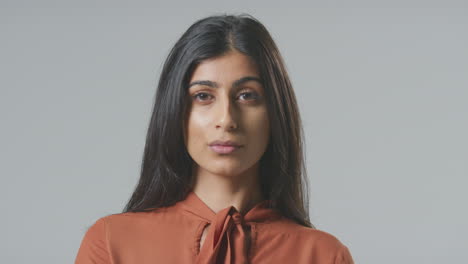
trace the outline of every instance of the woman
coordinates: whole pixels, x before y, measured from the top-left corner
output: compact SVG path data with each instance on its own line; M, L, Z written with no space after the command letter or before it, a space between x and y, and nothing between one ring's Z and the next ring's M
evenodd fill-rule
M140 180L123 213L99 218L86 232L76 258L76 263L329 263L354 263L348 248L332 235L314 228L309 219L307 208L307 186L303 154L303 132L295 96L280 53L266 28L250 15L221 15L208 17L195 22L176 43L167 58L160 77L153 111L147 135Z

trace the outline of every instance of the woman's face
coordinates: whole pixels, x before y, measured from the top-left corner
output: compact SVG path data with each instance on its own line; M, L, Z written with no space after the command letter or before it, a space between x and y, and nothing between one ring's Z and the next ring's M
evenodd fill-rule
M256 65L250 58L236 51L232 51L224 55L203 61L198 65L193 73L189 82L189 109L184 134L185 142L188 152L197 165L198 173L208 173L226 176L236 176L257 164L265 151L269 140L269 121L264 91ZM223 143L217 146L209 146L216 140L223 141L232 141L241 146L236 148L225 147Z

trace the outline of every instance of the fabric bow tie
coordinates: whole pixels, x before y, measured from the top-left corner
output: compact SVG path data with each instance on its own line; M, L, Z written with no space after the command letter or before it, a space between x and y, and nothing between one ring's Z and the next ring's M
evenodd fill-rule
M211 228L209 230L202 248L200 252L196 264L217 264L221 263L228 264L243 264L247 263L247 250L248 238L246 235L244 228L248 228L250 231L250 224L244 222L242 215L237 211L235 207L231 206L217 213Z
M256 232L255 224L261 222L270 221L281 217L280 213L271 207L271 200L264 200L258 203L243 215L232 205L216 213L209 208L193 191L190 191L185 200L179 202L189 216L194 217L210 225L205 240L196 257L195 264L245 264L249 261L248 257L251 241L254 241Z

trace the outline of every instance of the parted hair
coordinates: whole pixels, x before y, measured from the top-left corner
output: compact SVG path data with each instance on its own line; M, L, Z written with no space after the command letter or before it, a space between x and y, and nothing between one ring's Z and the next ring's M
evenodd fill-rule
M270 124L270 138L267 148L260 161L260 181L263 194L282 215L304 226L315 228L310 221L308 206L308 182L305 162L304 133L295 94L282 57L278 48L265 26L249 14L230 15L220 14L200 19L190 26L174 44L165 61L158 82L152 113L148 127L139 180L123 212L140 212L170 206L184 199L190 190L193 181L192 168L193 160L188 153L184 141L184 126L188 111L188 83L197 65L205 60L223 55L232 50L238 51L250 57L257 65L264 88Z

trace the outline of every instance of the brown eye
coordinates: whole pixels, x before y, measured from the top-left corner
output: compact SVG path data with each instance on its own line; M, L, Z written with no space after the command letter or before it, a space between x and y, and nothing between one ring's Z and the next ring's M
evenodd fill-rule
M206 101L206 99L211 97L211 95L207 93L203 92L199 92L201 93L198 93L192 96L193 98L197 100L198 98L199 100L197 101Z
M239 97L243 97L245 100L249 101L258 99L258 94L254 92L244 92L240 94Z

